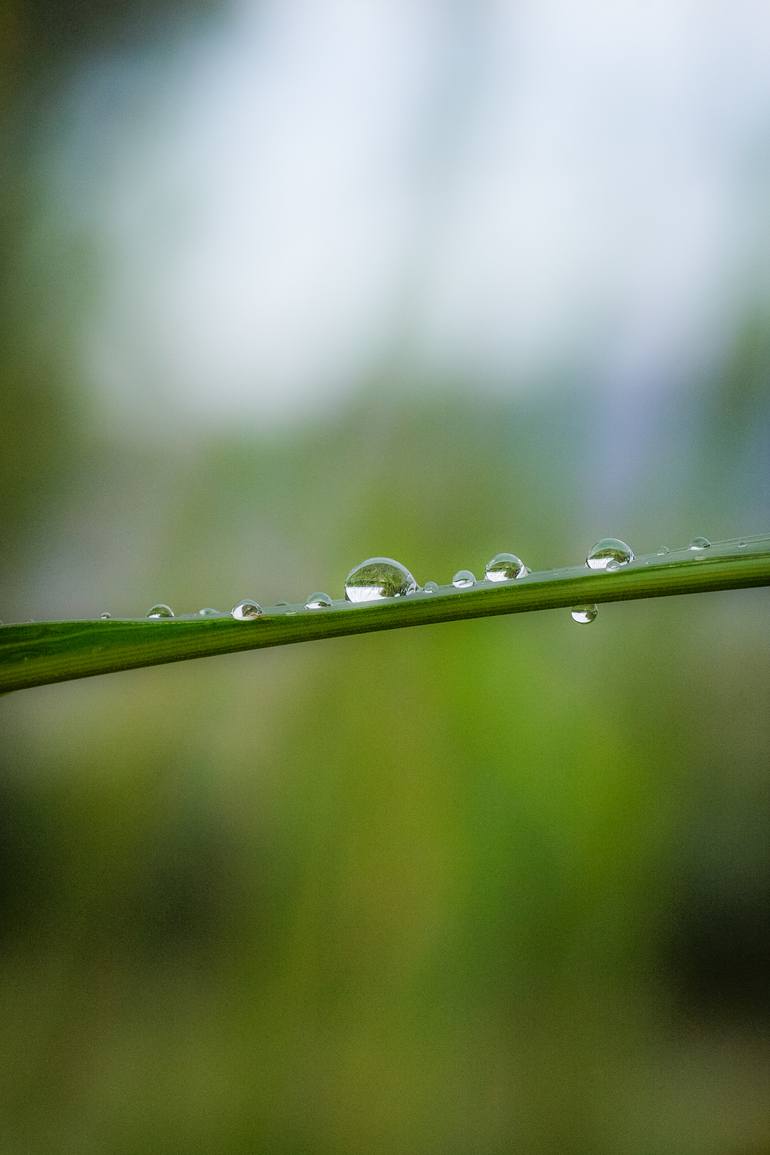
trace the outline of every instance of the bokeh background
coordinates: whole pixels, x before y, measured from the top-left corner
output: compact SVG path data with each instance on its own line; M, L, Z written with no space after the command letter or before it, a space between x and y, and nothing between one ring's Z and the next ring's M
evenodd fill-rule
M142 614L159 599L184 613L251 595L266 603L340 589L347 569L372 553L399 557L424 583L512 549L537 569L576 562L598 536L621 535L640 552L770 529L770 13L764 0L585 1L235 0L201 3L5 0L0 9L0 118L2 619ZM770 840L770 618L765 590L604 607L589 629L562 612L457 624L193 662L22 692L0 701L0 1149L5 1153L263 1152L269 1155L587 1153L620 1155L756 1155L770 1151Z

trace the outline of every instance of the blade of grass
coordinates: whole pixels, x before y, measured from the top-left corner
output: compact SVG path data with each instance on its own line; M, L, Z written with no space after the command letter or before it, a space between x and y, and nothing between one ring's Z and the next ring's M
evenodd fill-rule
M226 614L216 618L192 616L169 619L50 621L0 626L0 693L71 679L188 659L375 631L490 616L601 603L770 585L770 535L717 543L698 553L685 548L662 556L651 554L613 572L593 572L582 566L554 570L503 583L478 582L473 588L460 590L445 585L436 593L355 604L337 600L330 609L307 610L302 606L267 607L262 617L249 621L236 621Z

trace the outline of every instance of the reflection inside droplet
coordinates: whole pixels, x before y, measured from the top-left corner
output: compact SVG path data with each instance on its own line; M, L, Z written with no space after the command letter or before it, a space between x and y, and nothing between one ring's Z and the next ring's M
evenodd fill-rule
M624 542L618 539L606 538L597 542L588 553L585 564L590 569L603 571L625 565L634 560L633 550Z
M317 592L310 595L305 604L305 609L317 609L328 608L332 606L332 599L328 594L321 592Z
M579 624L590 624L598 617L598 607L594 604L587 604L585 605L575 606L571 611L572 620Z
M352 602L362 602L404 596L415 592L417 584L412 574L400 563L392 559L383 557L369 558L352 569L345 579L345 598Z
M254 620L258 618L262 615L262 608L257 602L250 599L243 599L234 606L231 611L231 616L236 620L242 621L249 620Z
M499 553L486 563L484 576L487 581L500 582L514 580L530 574L528 568L518 556L510 553Z

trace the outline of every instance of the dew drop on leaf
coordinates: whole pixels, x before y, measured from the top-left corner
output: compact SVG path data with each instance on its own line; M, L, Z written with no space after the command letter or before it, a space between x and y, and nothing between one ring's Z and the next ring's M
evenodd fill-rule
M694 551L699 551L707 549L711 547L710 539L700 536L694 538L689 544L688 549Z
M572 620L579 624L590 624L598 617L598 607L594 604L587 604L573 607L571 611L571 616Z
M434 581L427 581L423 588L423 592L427 594L433 594L438 592L439 588L438 584Z
M618 539L606 538L597 542L588 553L585 564L590 569L603 571L609 569L612 562L620 566L625 565L634 560L633 550L624 542Z
M498 582L513 580L525 576L530 572L528 568L518 556L510 553L499 553L486 563L484 575L487 581Z
M243 599L234 606L231 611L231 616L236 620L254 620L262 615L262 608L257 602L250 599Z
M305 604L305 609L315 609L330 608L332 605L332 599L328 594L321 592L316 592L309 596Z
M153 606L147 611L146 618L157 619L169 619L174 617L173 611L168 605L160 603Z
M475 576L470 570L459 570L454 576L452 580L452 585L456 588L460 589L473 587L476 581Z
M354 603L403 596L416 592L417 584L412 574L400 563L392 559L381 557L374 557L366 560L352 569L345 579L345 595L347 600Z

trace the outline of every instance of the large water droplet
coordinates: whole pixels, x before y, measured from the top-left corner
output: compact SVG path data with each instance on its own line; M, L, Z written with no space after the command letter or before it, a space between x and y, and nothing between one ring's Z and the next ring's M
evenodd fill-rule
M317 592L310 595L305 604L305 609L315 609L330 608L332 605L332 599L328 594L321 592Z
M109 611L103 611L100 615L100 620L110 620L112 615Z
M427 594L433 594L438 592L439 588L438 584L434 581L427 581L423 588L423 592Z
M571 614L572 620L579 624L590 624L598 617L598 607L594 604L587 604L573 607Z
M468 570L459 570L454 576L452 580L452 585L456 588L469 588L475 585L476 580L474 574Z
M220 611L214 608L210 607L204 607L199 610L198 613L199 616L206 617L218 616L220 613Z
M146 616L147 618L156 619L169 619L174 617L173 611L168 605L160 603L155 605L148 610Z
M250 599L243 599L234 606L231 611L231 616L237 620L254 620L262 615L262 608L257 602Z
M689 544L688 549L694 551L698 551L710 548L711 544L710 540L704 537L694 537Z
M392 559L381 557L374 557L366 560L352 569L345 580L345 597L352 602L362 602L402 596L415 592L417 584L412 574L400 563Z
M612 562L620 566L625 565L634 560L634 554L630 546L618 539L606 538L597 542L589 552L586 558L586 566L593 570L607 570Z
M499 553L486 563L484 576L488 581L499 582L513 580L525 576L530 572L528 568L518 556L510 553Z

